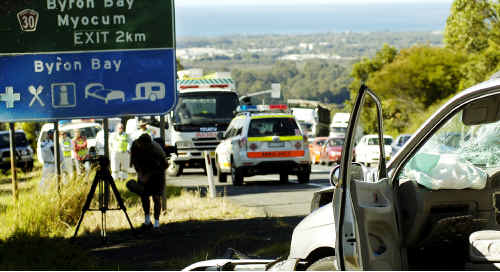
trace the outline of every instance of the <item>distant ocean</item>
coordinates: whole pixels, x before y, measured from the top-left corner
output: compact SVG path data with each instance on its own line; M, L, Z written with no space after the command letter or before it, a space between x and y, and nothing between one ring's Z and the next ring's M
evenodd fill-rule
M404 4L372 4L358 5L354 4L332 5L298 6L280 7L276 6L237 6L225 7L221 6L205 7L176 7L176 31L177 37L201 37L220 36L237 34L244 35L273 34L300 34L334 32L371 32L388 31L392 32L413 31L440 31L444 30L451 4L435 3L418 3Z

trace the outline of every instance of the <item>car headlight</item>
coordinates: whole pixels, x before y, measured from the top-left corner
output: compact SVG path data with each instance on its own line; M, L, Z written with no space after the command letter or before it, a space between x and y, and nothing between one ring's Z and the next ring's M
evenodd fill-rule
M181 141L176 143L177 148L189 148L193 147L193 143L189 141Z

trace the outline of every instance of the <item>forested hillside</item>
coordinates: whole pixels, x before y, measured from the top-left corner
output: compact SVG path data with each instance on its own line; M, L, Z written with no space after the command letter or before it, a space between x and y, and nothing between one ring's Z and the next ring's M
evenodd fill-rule
M180 60L185 67L201 67L208 71L231 71L239 92L243 94L269 89L272 82L281 83L284 98L300 98L347 106L344 110L348 110L352 95L363 81L382 98L387 132L394 135L404 132L412 132L440 105L457 92L487 79L500 68L500 5L498 1L476 0L455 0L451 7L451 11L443 34L438 32L428 33L419 32L401 33L390 32L384 33L337 33L302 35L276 35L224 37L212 39L185 39L178 41L178 52L182 52Z

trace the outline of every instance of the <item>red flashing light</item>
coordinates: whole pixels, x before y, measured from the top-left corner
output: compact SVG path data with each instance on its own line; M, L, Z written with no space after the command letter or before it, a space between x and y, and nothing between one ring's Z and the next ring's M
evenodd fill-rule
M213 84L209 86L211 87L209 88L226 88L230 86L227 84Z
M273 109L277 110L275 109L280 110L287 110L288 106L287 108L287 105L283 104L276 104L274 105L269 105L269 109L273 110Z
M197 85L184 85L179 87L181 88L179 89L184 89L195 88L199 88L199 86Z

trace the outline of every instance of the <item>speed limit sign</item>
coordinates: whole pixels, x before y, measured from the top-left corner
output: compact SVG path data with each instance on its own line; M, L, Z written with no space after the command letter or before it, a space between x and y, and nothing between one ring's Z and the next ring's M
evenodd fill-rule
M17 17L22 31L28 32L32 32L36 30L39 15L37 11L30 9L26 9L21 11L17 14Z

